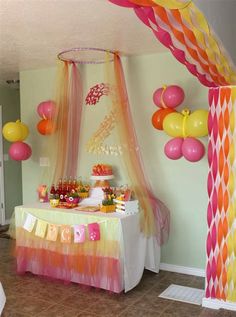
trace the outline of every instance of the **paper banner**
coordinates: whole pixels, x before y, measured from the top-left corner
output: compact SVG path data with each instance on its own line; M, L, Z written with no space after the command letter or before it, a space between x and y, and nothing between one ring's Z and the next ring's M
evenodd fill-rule
M28 214L25 222L23 226L23 228L29 232L32 232L33 229L36 221L36 217L32 216L34 215Z
M101 240L100 239L100 228L98 223L90 223L92 224L88 224L89 239L93 241Z
M46 239L50 241L56 241L57 239L58 233L59 229L58 231L58 226L54 224L49 224L48 226L48 230L47 234Z
M46 233L47 227L47 222L43 221L44 220L37 219L37 224L36 228L35 235L39 237L44 238Z
M85 225L74 225L74 242L77 243L83 243L85 240Z
M67 225L62 225L61 228L61 242L64 243L71 243L71 226Z

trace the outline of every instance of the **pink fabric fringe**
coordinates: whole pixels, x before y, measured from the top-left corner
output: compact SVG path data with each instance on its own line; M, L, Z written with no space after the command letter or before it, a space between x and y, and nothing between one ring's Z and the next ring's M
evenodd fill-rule
M120 261L117 259L106 257L83 255L69 255L57 254L54 252L44 249L34 249L26 247L18 246L16 247L17 261L17 271L19 275L28 271L34 274L45 276L62 280L69 282L69 281L104 289L117 293L121 292L123 289L123 277L121 271ZM57 261L54 261L56 257ZM60 259L58 263L58 257Z

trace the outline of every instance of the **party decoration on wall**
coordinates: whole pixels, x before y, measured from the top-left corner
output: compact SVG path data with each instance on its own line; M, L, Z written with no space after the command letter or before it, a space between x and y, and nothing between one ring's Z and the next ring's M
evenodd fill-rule
M169 136L176 137L205 137L208 133L207 121L208 119L208 110L198 110L191 113L189 109L184 109L181 113L175 112L177 113L172 113L166 116L163 122L163 129Z
M88 239L92 241L99 241L101 238L100 228L100 224L105 222L108 220L100 220L102 221L87 224L73 225L68 225L64 224L58 225L59 224L48 223L48 222L38 218L27 212L25 212L26 218L23 225L23 229L31 233L40 238L56 242L59 235L60 243L82 243L86 241L86 227L88 232ZM72 231L74 236L73 242L72 240ZM36 230L33 232L34 228Z
M179 106L183 101L185 96L183 90L180 86L174 85L166 86L165 84L163 87L156 89L153 95L153 101L157 107L160 107L161 109L156 111L153 115L152 118L152 123L153 127L159 130L163 130L163 122L166 116L171 113L176 111L173 109Z
M7 141L12 142L13 142L9 148L9 149L8 153L11 159L14 160L19 161L26 160L31 156L32 152L31 148L27 143L23 142L22 141L26 139L28 137L29 131L28 126L23 123L19 120L15 121L17 122L9 122L4 125L2 131L4 137Z
M236 281L235 276L236 252L236 235L235 224L236 216L235 212L236 204L235 198L236 190L235 184L236 170L235 160L236 134L235 117L236 95L236 86L223 87L210 89L208 97L210 106L210 111L208 123L209 129L208 160L209 168L207 189L208 191L209 201L207 211L207 217L208 231L206 245L207 258L206 271L206 298L215 299L236 303Z
M55 124L52 120L48 119L42 119L37 125L37 129L40 134L44 135L48 135L52 134L55 130Z
M49 135L55 132L56 125L54 119L56 115L56 111L57 111L55 102L51 100L47 100L40 103L37 107L37 111L38 115L43 119L38 122L37 127L38 132L43 135Z
M152 117L152 125L159 130L163 130L170 136L175 138L167 142L164 148L164 153L169 159L176 160L183 157L190 162L197 162L204 156L205 152L204 145L198 140L194 138L208 135L208 128L207 124L208 118L208 111L200 109L191 113L189 109L185 108L181 113L177 112L174 108L178 107L184 100L185 96L183 89L176 85L171 85L169 86L164 86L155 90L153 96L153 100L156 106L161 107L161 109L155 112Z
M86 149L88 153L99 154L113 155L117 156L122 154L121 146L116 144L110 145L104 144L105 139L110 135L112 131L115 127L116 121L116 110L112 110L109 114L105 116L103 120L100 124L96 132L92 136L89 140L86 145ZM110 85L102 83L96 85L91 88L86 98L86 104L95 105L99 101L101 96L104 95L108 96L111 92Z
M222 86L236 83L236 74L232 62L229 57L225 54L225 50L220 41L217 40L215 35L203 14L192 1L182 3L177 1L167 0L108 0L117 5L133 9L139 19L148 27L152 30L156 39L169 49L173 56L188 69L190 73L197 77L201 84L209 87Z
M180 159L183 155L186 160L187 160L191 162L196 162L198 161L203 157L205 153L205 149L203 144L198 140L194 138L189 138L189 137L185 139L183 138L177 137L167 142L164 148L164 152L167 157L173 160L175 160Z
M173 109L167 108L165 109L160 109L155 112L152 117L152 123L153 127L159 130L163 130L163 122L166 116L171 113L176 111Z
M26 143L19 141L17 142L15 142L10 146L9 151L9 156L14 160L19 161L26 160L31 157L32 152L31 147Z
M175 85L166 86L166 85L161 88L159 88L154 92L153 96L153 100L156 105L157 106L161 108L175 108L179 106L184 100L185 96L183 89L179 86Z
M120 155L122 154L122 150L121 146L117 145L108 145L104 144L105 139L110 135L112 130L114 129L116 121L116 113L115 111L111 111L108 115L105 116L98 129L92 136L89 140L86 145L86 149L88 153L99 154L116 155Z
M85 102L86 100L86 105L94 105L99 102L100 98L104 95L106 95L106 97L109 93L109 85L104 83L99 83L101 84L96 84L96 85L90 88L89 92L86 97Z
M44 119L50 119L50 120L54 118L56 114L56 106L55 102L51 100L47 100L40 103L37 107L37 112L40 117Z
M9 122L4 125L2 131L4 137L7 141L11 142L22 141L26 139L29 133L29 130L27 126L19 120L15 121L17 122Z

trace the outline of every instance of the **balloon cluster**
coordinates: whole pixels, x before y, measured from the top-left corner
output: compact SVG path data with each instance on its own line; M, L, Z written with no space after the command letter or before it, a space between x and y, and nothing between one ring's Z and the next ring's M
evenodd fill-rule
M204 145L196 138L206 136L208 133L207 120L208 122L208 111L199 109L195 111L191 114L187 108L180 113L173 109L177 107L183 102L185 96L182 88L175 85L170 86L165 86L156 90L153 95L153 100L156 105L161 108L154 113L152 117L152 123L155 128L159 130L163 130L170 136L174 138L167 142L164 148L165 155L169 158L173 160L179 159L183 156L187 160L191 162L197 162L204 156L205 150Z
M27 126L19 120L15 121L17 122L9 122L4 125L2 131L4 137L7 141L12 142L8 152L11 159L18 161L26 160L31 156L32 152L31 148L27 143L23 142L27 137L29 133L29 130Z
M55 101L48 100L40 103L37 107L37 111L38 115L43 119L38 122L37 127L38 132L43 135L48 135L52 134L55 130L55 124L53 120L51 120L55 117L56 111L56 106L54 102Z

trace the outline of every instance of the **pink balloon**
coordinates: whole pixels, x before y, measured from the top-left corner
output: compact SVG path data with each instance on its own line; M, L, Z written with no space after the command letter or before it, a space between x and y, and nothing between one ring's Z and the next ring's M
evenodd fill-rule
M164 152L167 157L173 160L176 160L181 158L183 154L182 155L182 150L183 138L178 137L178 138L171 139L171 140L167 142L164 148Z
M189 137L184 140L182 147L182 152L185 159L191 162L196 162L200 160L204 155L205 151L204 145L198 140L194 138Z
M55 116L56 110L56 106L54 102L55 101L48 100L43 102L42 102L38 105L37 110L39 116L45 119L51 119Z
M168 86L164 91L162 97L163 101L166 106L167 107L171 108L175 108L180 105L183 101L185 97L185 96L184 92L182 88L176 85L170 85L172 86Z
M163 92L164 88L162 87L163 88L159 88L154 92L153 97L153 102L154 102L156 106L163 108L164 106L161 100L161 96Z
M31 156L32 152L31 147L27 144L23 142L19 141L12 143L9 149L9 155L11 158L12 159L18 161L26 160Z

